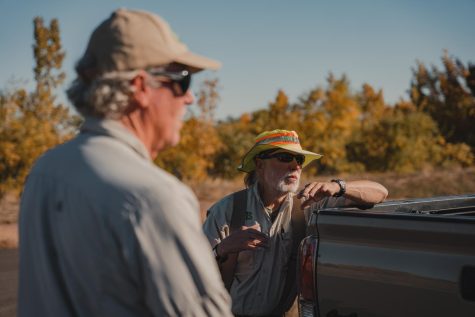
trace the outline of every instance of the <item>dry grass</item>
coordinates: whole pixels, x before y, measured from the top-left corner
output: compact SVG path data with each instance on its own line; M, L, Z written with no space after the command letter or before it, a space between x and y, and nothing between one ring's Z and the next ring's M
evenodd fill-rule
M445 170L425 170L417 173L407 174L388 173L351 175L341 175L321 176L310 178L304 175L302 182L304 184L311 180L324 181L338 177L348 180L363 179L373 180L385 185L388 189L390 194L388 200L451 195L475 193L475 167L465 169L457 168ZM238 190L244 187L242 179L230 180L207 180L203 182L189 184L196 194L200 202L201 215L203 219L207 209L215 202L226 195ZM18 244L18 236L16 223L18 218L18 199L13 195L7 195L0 202L0 248L15 248Z
M432 169L426 169L419 172L407 174L400 174L391 172L385 173L374 173L329 175L310 177L303 175L301 185L313 180L318 181L326 181L336 178L342 178L346 180L369 179L380 183L389 189L389 195L388 200L453 195L475 193L475 166L470 168ZM203 206L207 206L226 195L244 187L242 179L232 181L222 180L210 180L200 183L190 184Z

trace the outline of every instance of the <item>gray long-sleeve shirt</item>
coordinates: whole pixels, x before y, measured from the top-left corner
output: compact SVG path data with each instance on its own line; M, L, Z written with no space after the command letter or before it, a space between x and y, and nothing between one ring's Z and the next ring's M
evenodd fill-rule
M18 315L23 316L231 316L229 296L223 286L216 264L200 226L198 202L193 193L173 176L154 166L143 144L118 122L110 120L87 119L79 135L71 141L48 152L39 159L30 173L22 196L19 225L20 233L20 269Z

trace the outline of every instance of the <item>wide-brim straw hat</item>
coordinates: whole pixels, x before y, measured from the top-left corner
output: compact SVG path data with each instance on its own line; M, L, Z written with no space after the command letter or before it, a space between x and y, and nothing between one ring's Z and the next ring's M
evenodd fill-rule
M281 130L274 130L270 131L266 131L258 135L255 139L255 143L243 158L241 164L237 170L248 173L251 172L255 169L255 156L264 151L271 149L282 149L292 153L301 154L305 156L305 160L301 168L303 168L313 161L322 157L322 155L320 154L304 150L302 148L299 141L298 135L295 131Z

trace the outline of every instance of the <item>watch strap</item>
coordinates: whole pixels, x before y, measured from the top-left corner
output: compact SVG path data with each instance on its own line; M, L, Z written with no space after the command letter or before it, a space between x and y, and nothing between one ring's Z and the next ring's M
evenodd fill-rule
M344 180L340 179L332 179L331 182L333 182L337 183L340 187L340 191L338 193L334 194L334 197L339 197L343 196L346 192L346 182Z

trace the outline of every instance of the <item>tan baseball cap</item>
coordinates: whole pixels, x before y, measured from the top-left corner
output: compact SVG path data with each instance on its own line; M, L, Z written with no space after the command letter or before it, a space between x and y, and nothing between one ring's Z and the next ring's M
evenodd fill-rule
M108 72L143 69L165 65L175 62L188 66L192 72L208 69L216 70L222 66L220 62L190 52L185 44L181 42L165 20L157 15L145 11L118 9L112 13L110 17L99 25L94 31L91 36L85 53L78 63L76 69L85 71L91 75L96 75Z

